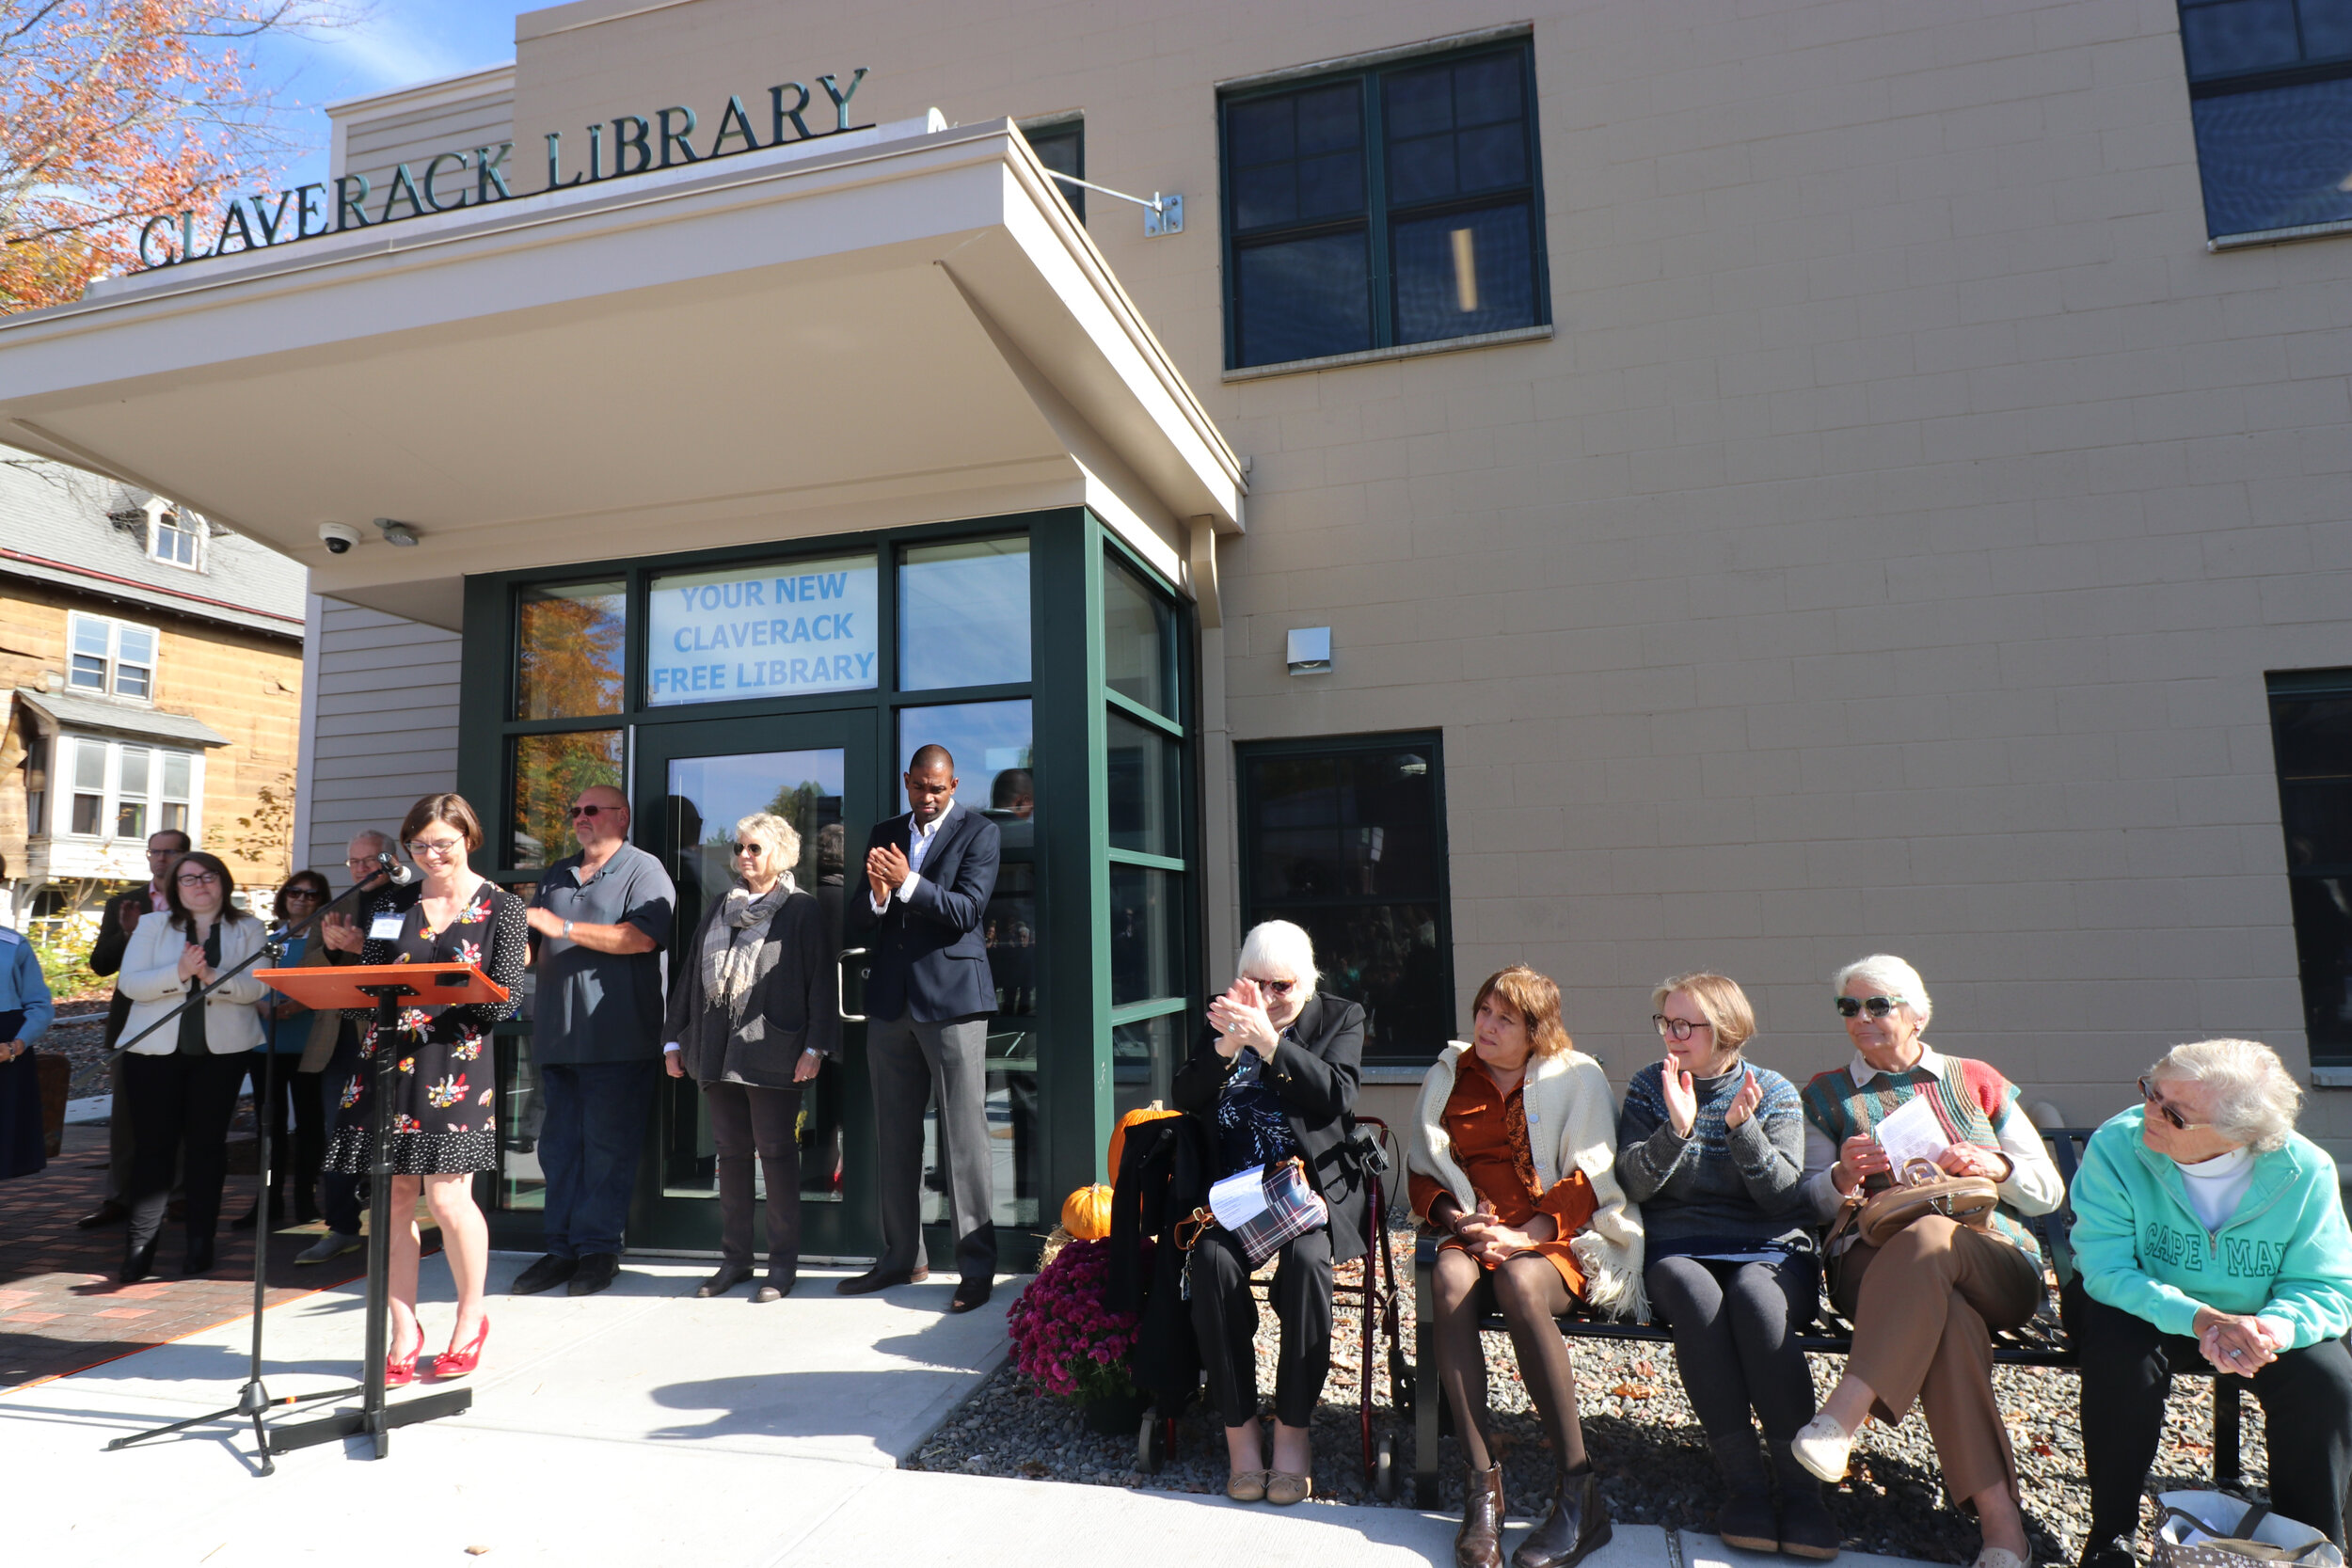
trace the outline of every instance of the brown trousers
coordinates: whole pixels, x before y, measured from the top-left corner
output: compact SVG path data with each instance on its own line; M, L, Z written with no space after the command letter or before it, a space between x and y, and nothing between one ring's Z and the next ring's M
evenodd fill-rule
M2040 1265L1995 1234L1931 1215L1916 1221L1879 1249L1858 1243L1832 1264L1832 1302L1856 1327L1846 1370L1872 1390L1875 1416L1898 1425L1915 1401L1924 1411L1948 1491L1959 1503L1998 1484L2019 1494L2014 1456L1991 1383L1993 1329L2022 1324L2036 1313L2045 1293Z

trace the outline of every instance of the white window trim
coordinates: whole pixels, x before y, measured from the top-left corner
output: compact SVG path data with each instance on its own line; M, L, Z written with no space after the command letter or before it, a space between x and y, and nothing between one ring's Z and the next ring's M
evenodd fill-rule
M146 503L146 552L149 559L184 570L201 574L206 570L209 543L209 531L199 515L173 505L157 497ZM183 563L175 557L159 554L160 532L167 515L176 531L190 534L196 542L195 560Z
M159 679L162 650L160 627L142 623L74 610L69 612L65 654L65 692L73 695L100 695L145 706L152 706ZM108 626L104 685L98 690L79 685L73 680L79 626L86 622ZM126 626L148 633L153 652L146 666L149 690L143 695L124 695L119 691L120 629Z
M45 814L52 838L81 843L110 844L124 838L113 831L122 800L120 785L122 755L127 749L144 749L151 753L146 828L138 842L165 829L161 815L167 802L164 793L165 757L183 754L190 758L187 832L192 843L202 844L205 753L202 750L62 731L51 738L50 798ZM91 745L104 748L106 756L99 818L102 830L95 834L75 832L72 827L75 797L86 792L78 787L79 748ZM58 758L69 751L72 761L61 769Z

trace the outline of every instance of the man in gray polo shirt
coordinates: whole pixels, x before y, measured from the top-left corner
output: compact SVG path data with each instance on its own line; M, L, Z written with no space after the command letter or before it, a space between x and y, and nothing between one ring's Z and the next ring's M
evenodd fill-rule
M671 937L675 890L658 858L627 843L630 810L619 789L598 784L583 790L570 807L572 831L582 851L548 868L526 916L536 942L532 1053L546 1109L536 1152L546 1180L543 1225L546 1251L510 1288L515 1294L533 1293L566 1281L569 1295L587 1295L606 1289L615 1278L637 1164L658 1081L663 1009L663 952Z

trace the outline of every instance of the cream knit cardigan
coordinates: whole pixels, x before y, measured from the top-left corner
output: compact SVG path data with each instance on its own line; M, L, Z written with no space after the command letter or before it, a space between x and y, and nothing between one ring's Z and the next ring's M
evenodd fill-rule
M1570 1239L1571 1251L1586 1277L1590 1304L1612 1317L1640 1323L1649 1316L1643 1279L1644 1235L1638 1209L1628 1201L1615 1173L1615 1104L1602 1068L1589 1056L1572 1050L1554 1056L1531 1058L1523 1083L1523 1101L1538 1189L1547 1191L1566 1174L1581 1169L1593 1188L1597 1208L1588 1227ZM1458 1040L1448 1045L1426 1074L1417 1105L1407 1153L1409 1168L1439 1180L1464 1209L1475 1208L1478 1196L1455 1160L1441 1117L1455 1084L1457 1064L1470 1047Z

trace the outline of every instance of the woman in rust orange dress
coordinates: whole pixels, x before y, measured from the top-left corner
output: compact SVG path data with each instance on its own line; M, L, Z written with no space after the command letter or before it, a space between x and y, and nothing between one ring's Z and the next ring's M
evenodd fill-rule
M1550 1440L1558 1471L1551 1512L1512 1555L1513 1568L1568 1568L1610 1538L1611 1527L1583 1444L1569 1352L1553 1320L1579 1302L1619 1317L1642 1319L1642 1228L1613 1172L1614 1105L1600 1066L1576 1050L1561 1023L1558 987L1534 970L1516 965L1487 978L1473 1003L1473 1042L1449 1044L1424 1080L1409 1137L1410 1195L1415 1211L1430 1227L1449 1233L1438 1253L1434 1279L1438 1382L1466 1453L1466 1512L1454 1552L1461 1568L1499 1568L1504 1502L1501 1466L1492 1454L1479 1316L1498 1308L1506 1320L1521 1373Z

